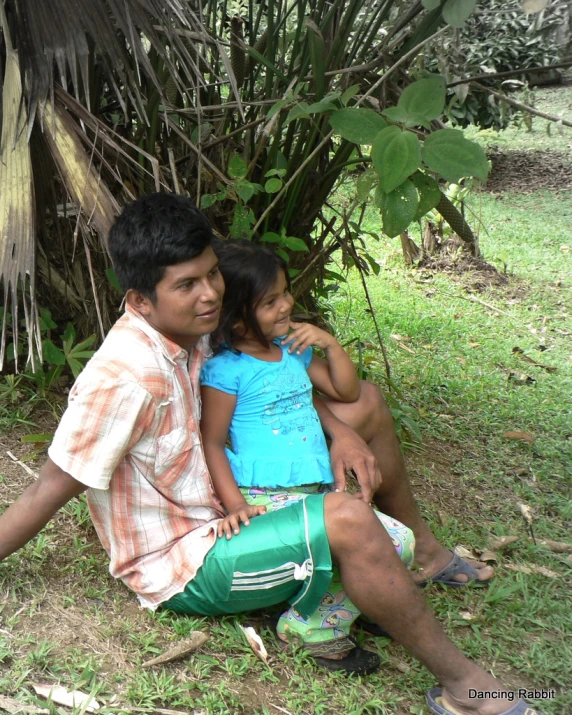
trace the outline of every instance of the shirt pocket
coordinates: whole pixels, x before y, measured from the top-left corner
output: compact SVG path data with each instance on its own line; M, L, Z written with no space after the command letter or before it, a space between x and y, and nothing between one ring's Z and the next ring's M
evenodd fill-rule
M176 482L198 477L198 473L203 471L202 467L203 459L199 434L184 427L180 427L158 438L155 456L155 478L158 484L171 488L182 486Z

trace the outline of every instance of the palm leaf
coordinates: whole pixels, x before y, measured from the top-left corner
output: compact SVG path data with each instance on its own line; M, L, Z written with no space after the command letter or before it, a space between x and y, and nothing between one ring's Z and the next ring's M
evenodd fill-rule
M80 129L67 112L58 102L54 105L47 100L44 112L44 132L53 157L66 187L80 210L80 220L85 220L88 225L93 224L100 236L106 240L113 218L119 210L118 204L96 170L84 148L79 135Z
M28 337L29 358L35 368L34 344L40 349L38 337L38 324L34 285L34 198L30 152L25 133L26 116L21 107L22 99L22 89L17 52L8 48L2 96L3 108L2 136L0 146L0 185L2 189L0 195L0 273L4 288L4 307L0 345L0 369L3 363L7 340L8 308L12 307L12 329L14 344L18 343L19 318L18 313L18 288L27 286L28 290L24 290L23 303ZM17 370L18 351L14 350ZM5 39L9 37L4 26Z

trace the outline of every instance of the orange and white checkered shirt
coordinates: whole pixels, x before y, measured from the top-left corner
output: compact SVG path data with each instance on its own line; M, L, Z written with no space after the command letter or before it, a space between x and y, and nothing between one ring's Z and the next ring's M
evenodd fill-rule
M129 306L126 312L113 327L100 348L77 379L70 393L68 405L49 449L49 456L60 468L88 487L87 497L93 522L102 544L110 557L110 573L136 592L142 605L154 609L162 602L183 591L186 584L193 578L216 539L213 520L223 517L222 507L214 492L206 464L199 432L200 408L199 376L201 367L210 354L207 336L201 338L190 354L160 334Z

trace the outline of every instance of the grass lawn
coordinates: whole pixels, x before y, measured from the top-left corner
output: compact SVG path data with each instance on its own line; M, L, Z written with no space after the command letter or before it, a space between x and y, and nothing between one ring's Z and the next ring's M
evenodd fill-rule
M572 713L570 598L572 555L543 545L542 541L570 542L572 453L571 388L572 187L566 177L572 130L546 135L544 120L535 120L533 133L511 129L497 137L484 137L507 154L516 149L526 158L542 149L544 161L524 163L503 191L481 192L470 199L473 226L481 222L480 243L484 258L501 272L405 270L396 240L370 241L369 249L383 267L378 276L370 276L367 284L402 400L421 428L424 444L406 453L411 479L423 511L438 536L449 545L493 552L498 574L489 588L446 590L433 585L426 592L432 606L456 644L513 688L555 689L557 698L539 703L546 715ZM103 713L242 713L308 715L380 713L423 714L423 692L434 684L433 678L397 645L356 632L359 642L379 651L384 666L375 675L353 679L321 672L303 653L283 654L261 614L237 618L197 619L138 610L134 597L107 573L107 560L94 534L83 499L70 503L32 543L0 565L0 694L45 707L34 695L30 684L42 682L95 693ZM372 378L381 382L383 373L372 316L368 313L359 278L352 274L331 300L337 332L344 342L357 338L366 343L365 361ZM37 426L6 419L0 425L0 494L3 505L13 501L31 477L5 456L8 449L22 459L31 451L19 438L27 432L52 432L55 424L52 414L36 412L30 418ZM197 629L207 632L210 640L195 654L172 664L144 669L140 665ZM572 88L538 91L538 107L571 116ZM235 627L236 621L256 626L270 654L270 668L257 660ZM518 505L531 506L533 537ZM502 535L519 538L501 550L492 543ZM380 219L371 212L369 230L380 233ZM525 439L507 439L506 432L520 433ZM71 711L50 706L51 713Z

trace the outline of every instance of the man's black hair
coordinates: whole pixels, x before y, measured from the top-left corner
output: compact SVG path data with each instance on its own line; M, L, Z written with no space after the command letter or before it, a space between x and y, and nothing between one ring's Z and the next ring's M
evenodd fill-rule
M254 244L247 240L226 240L214 239L213 248L219 260L219 268L224 280L225 288L220 322L215 334L215 341L226 344L231 349L250 329L263 346L269 347L269 343L262 332L255 315L256 308L261 299L271 290L281 270L285 273L288 290L291 286L287 263L279 255L269 248ZM245 326L242 330L235 327L240 321Z
M179 195L163 193L151 193L126 206L115 222L109 233L109 249L118 281L124 291L134 289L147 296L154 302L156 298L156 285L163 277L166 267L179 264L199 256L212 243L212 231L208 220L194 205L190 199Z

